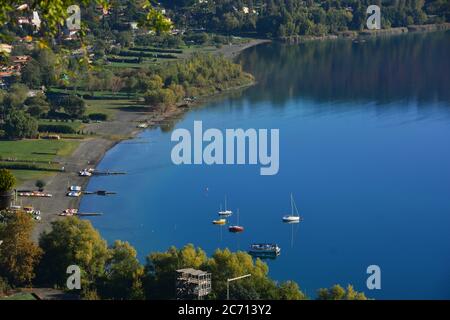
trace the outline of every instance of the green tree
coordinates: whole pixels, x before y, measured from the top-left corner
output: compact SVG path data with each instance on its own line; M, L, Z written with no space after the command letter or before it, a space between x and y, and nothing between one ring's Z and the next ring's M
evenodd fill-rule
M4 125L4 130L7 138L12 139L16 139L31 138L36 136L38 131L38 124L36 120L32 117L21 110L17 110L13 109L7 114Z
M13 189L16 183L16 179L14 175L9 170L5 169L0 169L0 192L5 192L9 191Z
M78 118L82 116L85 112L86 110L86 106L85 101L81 98L75 95L69 95L71 96L64 97L61 102L61 106L64 108L65 112L71 116L73 118Z
M198 269L208 260L205 252L199 248L196 249L191 243L181 249L179 249L172 247L166 252L155 252L150 254L147 258L147 262L145 268L144 288L145 288L146 297L150 299L173 299L175 296L175 287L174 285L176 270L183 268L194 268Z
M123 47L129 47L133 45L133 33L130 31L121 31L117 36L117 42Z
M40 93L38 93L38 94L32 97L27 98L24 103L27 108L26 111L32 116L36 118L40 118L41 117L50 110L50 106L44 94Z
M46 86L50 86L55 84L58 77L55 67L57 63L57 56L49 49L43 49L38 52L37 61L40 67L41 79L41 83Z
M279 294L278 298L281 300L305 300L306 298L305 294L302 293L299 288L298 284L292 281L288 281L281 284L278 289L278 294Z
M323 288L318 290L318 295L317 299L320 300L368 300L364 293L358 292L354 290L353 286L349 285L348 284L347 289L345 289L339 285L335 285L330 288Z
M46 184L45 183L43 180L37 180L35 184L36 187L41 191L43 190Z
M204 267L208 271L212 273L212 280L213 292L210 298L221 299L226 299L226 289L227 279L233 278L247 274L251 274L251 277L242 280L230 287L231 294L231 298L245 299L246 298L255 298L254 293L257 294L256 299L278 299L278 294L276 285L268 276L268 265L259 259L254 260L250 255L244 252L231 253L228 249L222 250L218 249L208 261ZM235 286L240 287L238 293L249 292L253 294L249 297L241 296L236 296L234 292Z
M98 231L93 228L90 222L73 217L53 222L51 231L43 234L40 238L39 243L44 253L39 268L39 282L44 285L52 286L57 285L61 287L65 286L67 277L66 270L71 265L76 265L80 267L81 271L81 283L83 290L88 290L94 285L96 280L104 275L105 271L105 264L109 257L106 241L102 239Z
M32 219L28 214L22 212L19 212L8 215L5 224L0 230L0 239L4 240L0 247L0 278L3 277L13 286L19 286L30 285L35 275L35 268L42 254L41 250L31 239L31 234L34 227L34 223ZM2 214L7 215L7 213Z
M116 241L110 251L110 256L106 263L104 279L101 279L98 291L103 299L143 299L144 297L142 283L142 278L144 273L144 269L137 259L137 254L135 249L127 242Z
M41 69L39 64L36 60L32 59L23 69L21 73L21 78L23 83L27 84L30 88L34 88L38 87L42 85L42 80Z
M16 83L11 86L9 93L4 97L3 102L7 108L7 109L16 108L22 108L24 103L28 96L29 90L29 89L26 85L18 83Z

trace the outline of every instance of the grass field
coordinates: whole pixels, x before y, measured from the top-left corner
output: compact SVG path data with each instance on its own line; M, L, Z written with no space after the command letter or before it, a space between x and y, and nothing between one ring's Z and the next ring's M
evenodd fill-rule
M10 159L15 161L0 161L0 167L14 165L18 164L35 165L40 168L49 169L59 169L60 165L49 162L56 160L54 158L69 156L77 147L79 143L79 140L22 140L18 141L0 141L0 154L3 159ZM43 178L54 173L55 172L42 170L37 171L31 170L17 170L11 170L16 177L19 185L26 180L34 180Z
M32 294L28 293L20 293L4 298L0 298L0 300L36 300L36 299Z
M133 100L124 99L122 100L86 100L87 106L87 110L86 114L103 113L108 115L108 120L113 120L115 112L120 109L125 108L136 106L136 102Z
M77 131L83 128L84 124L80 121L59 121L53 120L53 121L46 119L40 119L38 123L40 125L63 125L68 126Z
M80 141L73 140L36 140L7 141L0 141L0 153L3 158L12 158L20 160L45 161L52 161L57 156L69 156L75 149Z

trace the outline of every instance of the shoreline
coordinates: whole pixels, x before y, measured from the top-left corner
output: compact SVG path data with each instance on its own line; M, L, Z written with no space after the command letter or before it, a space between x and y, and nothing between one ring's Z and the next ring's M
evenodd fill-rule
M45 192L52 194L52 198L18 198L19 204L23 206L33 206L36 210L40 210L42 220L37 222L33 231L32 240L37 243L41 234L51 229L51 223L59 219L65 219L57 215L66 209L79 209L83 195L77 198L66 197L67 190L69 185L81 186L84 191L92 177L79 177L78 172L85 168L96 168L108 151L121 142L132 139L145 130L157 128L165 122L174 121L192 109L200 107L213 98L232 91L239 90L254 85L255 81L247 85L230 88L212 95L200 97L197 101L185 107L171 107L163 112L157 112L152 110L144 111L133 111L117 110L113 120L100 123L92 123L86 126L86 130L95 132L98 136L81 140L80 144L70 156L63 159L54 159L60 161L65 170L57 173L46 180ZM218 49L214 54L222 54L229 59L233 59L246 49L265 43L271 42L271 40L254 39L244 44L231 45ZM24 189L35 190L34 180L28 180L21 184L17 189ZM139 123L147 123L148 127L144 129L137 127ZM121 135L118 139L107 138L107 136Z
M354 31L353 30L343 31L337 34L329 34L321 36L312 36L298 35L282 37L277 40L283 43L291 45L318 41L339 40L352 40L374 38L408 34L426 33L444 31L450 30L450 23L439 23L441 24L417 25L410 25L406 27L395 27L387 29Z
M86 129L94 132L100 136L83 140L72 155L64 159L59 159L67 170L55 174L48 179L45 191L52 194L53 198L20 198L20 204L24 206L30 205L41 211L42 220L36 224L32 237L33 241L38 242L39 237L42 233L50 230L52 221L64 218L57 215L66 209L79 209L82 197L72 198L66 196L68 185L79 185L84 191L91 178L78 176L78 171L89 167L96 168L108 151L121 142L132 139L145 130L156 128L166 122L173 121L191 110L207 103L212 98L253 85L253 84L231 88L209 96L204 96L187 107L172 107L163 112L147 111L127 111L121 110L117 111L113 121L108 121L98 124L89 124ZM241 52L258 45L272 42L272 40L262 39L252 39L248 43L224 46L213 53L221 54L230 59L236 58ZM33 179L22 184L18 189L35 189ZM145 122L149 126L145 129L137 128L137 124ZM106 138L106 136L121 135L119 139ZM416 32L432 32L441 30L426 30ZM375 34L370 37L386 36L384 34ZM325 40L335 40L330 38Z

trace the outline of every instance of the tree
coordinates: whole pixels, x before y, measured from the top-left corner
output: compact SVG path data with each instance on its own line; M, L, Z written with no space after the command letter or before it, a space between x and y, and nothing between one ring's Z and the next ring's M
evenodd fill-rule
M130 31L121 31L117 36L117 42L123 47L128 47L132 46L133 42L133 33Z
M45 183L43 180L37 180L35 184L35 186L40 190L38 191L43 191L44 188L46 184Z
M298 284L292 281L288 281L281 284L278 289L279 299L282 300L305 300L306 298L305 294L301 292L299 287Z
M86 110L86 106L85 101L81 98L75 95L71 95L62 99L61 104L67 114L68 114L73 118L78 118L82 116L85 112Z
M353 286L349 285L347 286L347 290L339 285L335 285L329 289L325 288L319 289L317 299L320 300L367 300L367 297L362 293L358 292L354 290Z
M44 94L40 93L39 93L35 95L35 96L27 98L24 103L27 108L27 112L32 116L36 118L40 118L42 116L50 110L50 106Z
M41 69L40 65L36 60L32 59L23 69L23 70L21 74L22 82L23 82L29 86L30 88L34 88L38 87L42 85L42 80Z
M0 169L0 192L5 192L9 191L13 189L16 183L16 179L14 175L9 170L5 169Z
M39 282L44 285L65 287L67 277L66 270L71 265L76 265L80 267L81 271L81 284L83 290L91 289L97 279L103 276L105 271L105 264L109 256L106 241L102 239L98 231L94 229L89 221L81 220L75 217L53 222L51 231L43 234L40 238L39 243L44 253L39 268Z
M21 110L17 110L13 109L7 114L4 125L4 130L7 138L12 139L16 139L31 138L36 136L38 131L38 124L36 120L32 117Z
M205 252L199 248L196 249L191 243L181 249L179 249L172 247L166 252L155 252L150 254L147 258L147 262L145 268L144 289L145 287L146 298L151 299L173 299L175 296L175 292L174 281L177 269L186 268L194 268L198 269L208 260Z
M41 83L46 86L50 86L55 84L57 79L57 75L55 66L57 61L57 56L49 49L43 49L38 52L37 59L38 64L39 62L41 77Z
M110 251L110 256L106 264L104 277L101 279L98 292L103 299L143 299L144 297L142 283L142 277L144 273L144 269L137 259L137 254L135 249L127 242L116 241Z
M253 276L231 284L230 289L230 298L235 299L306 299L305 295L301 292L297 284L293 282L287 282L278 287L268 276L268 266L258 258L255 262L249 254L242 252L231 253L228 249L217 250L212 257L208 259L204 251L190 244L180 249L171 246L168 251L151 253L147 258L147 263L145 267L144 285L146 297L152 299L173 299L175 295L174 281L177 269L186 268L192 268L206 271L212 273L212 292L208 298L215 299L226 299L227 279L249 274Z
M3 102L7 108L11 109L12 108L22 108L24 103L28 96L29 90L29 89L26 85L18 83L17 83L13 85L12 85L8 94L4 97Z
M268 265L259 259L254 260L250 255L244 252L231 253L228 249L222 250L218 249L208 261L204 267L207 271L212 273L212 282L213 290L211 298L222 299L226 299L226 289L227 279L236 277L247 274L251 274L252 276L242 280L232 286L230 291L232 297L242 299L278 299L278 294L276 285L268 276ZM235 296L234 289L238 287L240 295ZM241 295L246 292L250 294L250 296ZM256 292L256 298L254 295Z
M0 239L4 240L0 247L0 277L6 278L10 285L17 286L30 285L35 275L34 270L41 256L42 252L40 248L31 240L31 235L34 225L32 218L24 212L17 212L8 216L4 227L0 229Z
M158 107L164 105L169 106L175 104L177 100L177 98L174 92L170 89L158 89L156 90L148 90L144 97L146 105L147 104Z

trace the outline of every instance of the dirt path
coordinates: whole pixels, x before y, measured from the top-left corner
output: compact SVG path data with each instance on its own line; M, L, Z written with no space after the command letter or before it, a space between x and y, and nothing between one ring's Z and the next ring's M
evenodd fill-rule
M249 43L237 44L225 45L221 48L216 51L218 54L222 54L226 57L232 59L236 57L243 51L249 48L265 43L270 43L271 41L272 40L262 39L253 39L248 42Z

